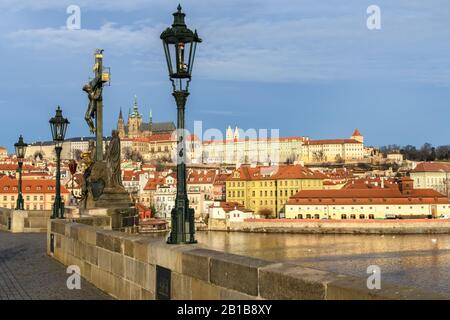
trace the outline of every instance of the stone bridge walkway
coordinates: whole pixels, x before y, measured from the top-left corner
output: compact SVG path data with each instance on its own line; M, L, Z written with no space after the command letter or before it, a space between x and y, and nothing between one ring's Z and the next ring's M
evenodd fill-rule
M47 300L95 300L112 299L107 295L83 279L81 281L81 290L69 290L66 285L68 275L64 266L46 255L46 234L42 233L36 234L14 234L0 231L0 300L32 299Z

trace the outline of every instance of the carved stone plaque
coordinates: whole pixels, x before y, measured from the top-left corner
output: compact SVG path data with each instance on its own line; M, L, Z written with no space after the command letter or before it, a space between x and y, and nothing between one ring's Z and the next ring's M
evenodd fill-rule
M160 266L156 264L156 300L170 300L171 298L171 270Z

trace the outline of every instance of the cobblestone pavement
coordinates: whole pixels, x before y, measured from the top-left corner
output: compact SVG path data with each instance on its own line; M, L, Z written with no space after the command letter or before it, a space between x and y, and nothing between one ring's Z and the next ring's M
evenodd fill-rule
M0 231L0 300L33 299L45 300L49 299L54 300L96 300L111 299L111 297L101 291L83 279L81 281L81 290L69 290L66 285L68 275L64 266L46 255L46 234L41 233L35 234L14 234Z

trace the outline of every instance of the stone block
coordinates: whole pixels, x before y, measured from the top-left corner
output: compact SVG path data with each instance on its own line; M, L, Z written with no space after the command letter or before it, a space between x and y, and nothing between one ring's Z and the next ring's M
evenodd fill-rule
M86 280L90 282L91 280L91 273L92 265L89 263L85 261L83 263L82 274L81 272L82 277L86 279Z
M96 230L93 228L88 226L84 226L84 224L82 227L78 229L78 236L80 241L90 245L96 245Z
M326 297L327 300L450 300L450 295L433 292L416 288L412 288L400 286L393 284L388 284L381 282L381 289L367 289L367 278L361 278L350 276L345 276L341 275L334 281L328 283Z
M189 251L183 252L182 257L182 274L190 276L194 278L202 280L208 282L210 277L209 276L209 261L211 256L216 256L223 253L215 251L203 249L194 249Z
M80 259L71 255L66 255L66 263L65 261L66 266L75 266L79 268L81 275L82 275L84 264L84 262Z
M85 254L85 244L79 241L74 241L74 256L79 258L83 258Z
M134 258L134 241L131 239L124 239L123 243L124 249L124 255Z
M136 276L136 260L132 258L125 256L124 257L125 275L125 279L135 282Z
M91 269L91 280L93 284L101 290L109 294L115 295L115 282L116 282L114 277L111 273L107 272L100 268L96 266L92 266Z
M66 236L72 238L74 240L79 240L79 230L80 228L78 224L68 224L69 234L66 233Z
M259 269L259 295L265 299L290 300L324 300L326 297L326 289L329 282L336 280L336 275L332 273L303 267L295 265L282 263L278 263Z
M138 283L140 286L149 291L154 292L156 287L156 267L147 263L143 265L145 269L145 274L144 283Z
M130 299L133 300L141 300L142 298L142 288L139 286L133 283L130 283Z
M258 299L257 297L249 295L236 291L228 289L221 288L220 293L220 298L219 296L218 300L253 300Z
M118 299L123 300L130 300L131 298L131 283L122 278L116 277L115 276L114 287L114 294Z
M146 273L147 271L147 267L146 269L147 264L137 260L135 260L135 275L131 282L133 282L142 286L143 287L147 280L147 276Z
M74 240L70 238L65 238L64 245L64 250L69 254L73 255L74 253Z
M192 278L191 281L191 299L196 300L222 300L221 295L222 290L227 290L222 288L221 288L210 283L200 280Z
M192 288L191 284L192 278L175 272L172 272L171 277L171 300L192 300Z
M125 246L127 246L127 242L129 247L128 250L128 254L125 255L133 256L136 259L142 262L147 263L149 262L149 256L151 251L150 246L152 246L155 242L159 241L157 239L149 237L141 237L137 238L129 238L125 240L124 241ZM132 246L133 250L132 254L130 251ZM127 250L126 248L124 249Z
M112 273L117 276L120 277L124 277L125 274L124 257L123 255L116 253L112 253Z
M210 282L219 286L248 294L254 296L258 296L258 270L261 268L271 264L271 262L253 258L229 254L223 254L210 258Z
M155 300L155 295L153 291L150 291L145 289L141 289L141 299L144 300Z
M61 220L52 220L51 223L51 230L53 233L57 233L61 235L65 235L65 228L66 222Z
M96 245L107 250L119 253L123 252L122 251L122 242L120 237L117 232L107 231L99 231L97 232L96 241Z
M159 265L166 268L170 269L174 272L182 273L182 256L183 252L186 252L197 248L197 245L171 245L159 242L154 242L147 247L149 247L148 258L149 263L155 265Z
M112 252L109 251L101 248L100 247L97 251L98 259L98 264L99 268L103 270L108 272L112 272Z
M64 237L60 234L55 234L54 242L55 241L54 245L55 247L55 252L58 248L59 251L62 247L61 245L62 237Z
M84 259L88 262L94 265L98 265L98 249L95 245L85 244L84 243L84 248L85 252Z

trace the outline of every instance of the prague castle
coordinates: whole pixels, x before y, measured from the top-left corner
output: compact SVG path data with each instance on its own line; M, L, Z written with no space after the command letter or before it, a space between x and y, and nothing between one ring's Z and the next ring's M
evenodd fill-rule
M119 117L117 125L117 129L119 133L120 138L128 138L147 137L152 135L161 134L171 134L176 128L174 122L167 122L153 123L152 116L152 111L150 110L148 123L144 122L143 117L139 112L137 100L135 95L133 110L130 109L128 116L128 119L126 125L123 117L122 110L120 110Z

